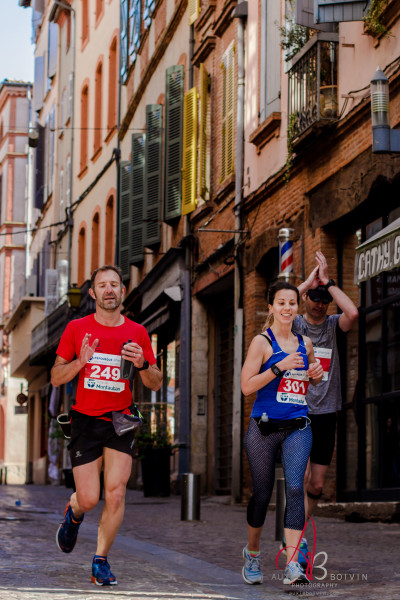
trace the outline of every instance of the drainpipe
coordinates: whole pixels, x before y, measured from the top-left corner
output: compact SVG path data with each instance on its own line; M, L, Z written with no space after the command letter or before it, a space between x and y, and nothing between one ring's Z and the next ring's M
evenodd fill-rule
M186 215L184 222L184 269L182 276L183 299L181 304L180 321L180 409L179 432L179 455L178 476L181 480L182 474L190 472L190 455L191 433L190 429L191 417L191 255L190 216ZM194 51L194 25L190 25L189 52L188 89L193 88L193 68L192 59Z
M236 129L235 185L235 200L234 204L235 224L234 242L235 246L234 289L234 311L235 315L234 346L232 428L232 480L231 495L234 502L241 502L241 479L242 471L241 467L242 441L241 429L242 425L242 407L241 374L243 355L243 282L241 263L241 250L239 245L242 226L241 209L243 193L244 147L244 114L245 92L244 47L245 22L248 14L248 5L247 1L240 2L232 13L232 17L238 19L237 32L237 51L238 73L237 96Z
M115 204L116 208L116 214L115 245L115 264L119 266L119 255L120 237L119 232L120 210L120 160L121 156L120 147L120 140L119 136L121 117L121 93L122 87L121 66L122 58L120 37L118 37L117 43L117 47L119 59L118 64L118 96L117 119L117 152L115 153L116 159L116 200ZM120 33L122 28L121 1L119 4L120 8Z

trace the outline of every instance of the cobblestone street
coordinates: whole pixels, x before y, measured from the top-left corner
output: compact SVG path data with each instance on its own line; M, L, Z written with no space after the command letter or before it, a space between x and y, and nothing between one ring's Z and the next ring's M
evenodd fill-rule
M362 599L375 600L385 598L392 600L400 599L400 571L395 557L400 531L400 525L381 523L350 523L337 519L316 517L316 552L313 574L314 578L310 586L295 589L281 584L282 572L275 567L275 558L280 544L274 540L275 512L269 511L263 537L263 564L264 582L262 586L247 586L241 578L242 559L241 551L246 541L246 506L225 504L225 498L201 498L201 521L180 521L180 497L158 498L144 498L142 492L128 490L125 520L108 559L119 582L118 586L111 588L94 587L90 580L90 567L95 548L97 524L102 504L86 516L74 553L62 555L55 545L55 533L71 491L59 486L1 486L0 491L0 600L93 600L102 597L124 600L130 598L155 600L194 599L201 600L216 599L282 599L292 595L308 598ZM307 531L308 539L312 541L312 531Z

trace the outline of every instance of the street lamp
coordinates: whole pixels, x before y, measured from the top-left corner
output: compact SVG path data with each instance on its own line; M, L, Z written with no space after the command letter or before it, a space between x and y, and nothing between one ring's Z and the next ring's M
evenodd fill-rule
M373 136L372 153L387 153L400 152L400 130L393 130L390 128L389 109L389 81L379 66L371 80L371 115Z
M67 294L68 299L70 308L75 309L79 308L82 296L81 288L77 287L77 286L76 282L75 284L72 284L72 286L69 290Z

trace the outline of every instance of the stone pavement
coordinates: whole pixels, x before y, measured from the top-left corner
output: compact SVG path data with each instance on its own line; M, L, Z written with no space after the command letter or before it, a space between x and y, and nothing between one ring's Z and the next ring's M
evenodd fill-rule
M85 517L74 552L68 555L62 554L55 545L55 533L71 491L61 486L27 486L0 486L0 600L97 600L101 597L114 600L229 600L282 600L292 595L304 598L329 598L351 600L400 600L400 570L398 556L400 525L381 523L350 523L339 519L315 517L316 543L312 585L295 588L281 584L282 572L274 566L279 543L274 541L275 512L269 512L263 534L263 563L264 583L260 586L246 586L241 577L242 561L241 552L246 540L246 507L241 505L230 505L225 498L201 498L201 521L180 521L181 498L177 496L166 498L144 498L142 492L128 490L125 520L108 558L120 584L111 588L95 587L90 582L90 567L95 548L97 524L103 502ZM312 531L307 530L307 539L312 540ZM279 567L285 561L281 557Z

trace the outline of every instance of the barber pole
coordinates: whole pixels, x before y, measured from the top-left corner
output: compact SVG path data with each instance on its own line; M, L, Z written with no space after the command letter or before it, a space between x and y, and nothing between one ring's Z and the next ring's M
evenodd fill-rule
M288 282L293 274L293 241L294 229L290 228L281 228L278 233L279 247L279 277L285 279L286 279Z

